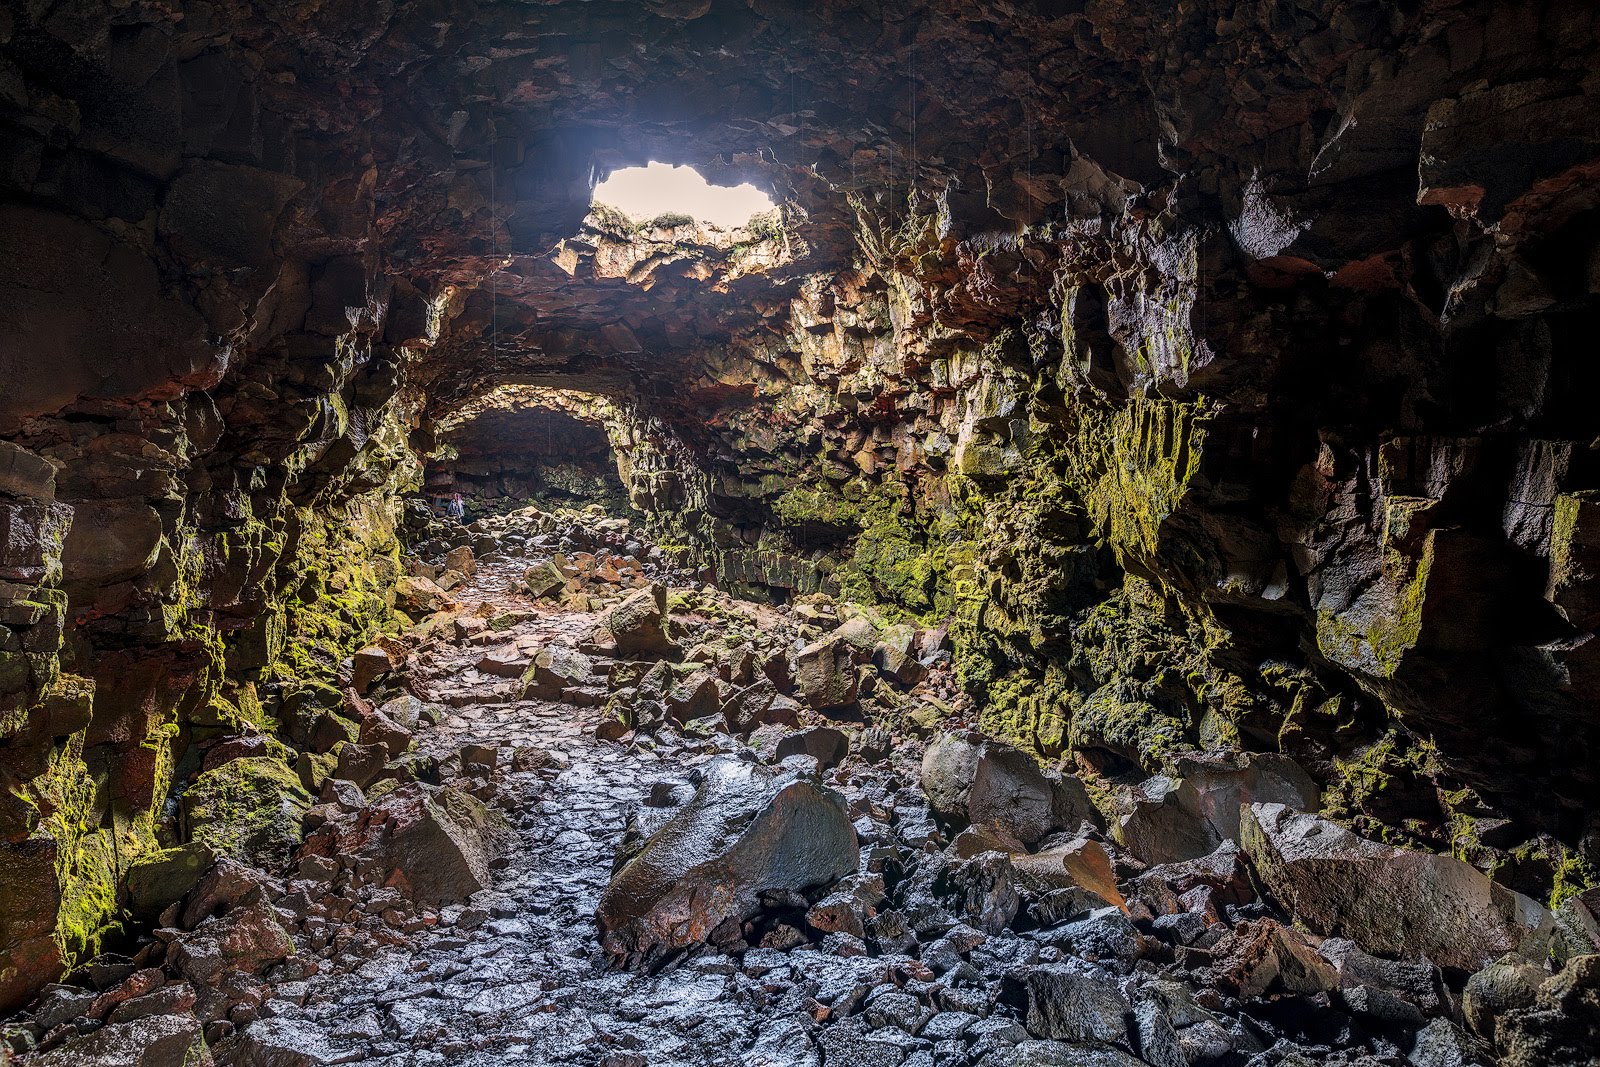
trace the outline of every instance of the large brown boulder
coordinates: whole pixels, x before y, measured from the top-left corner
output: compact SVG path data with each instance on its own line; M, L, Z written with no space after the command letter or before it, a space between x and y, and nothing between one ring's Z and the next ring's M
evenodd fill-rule
M1239 839L1241 806L1252 803L1279 803L1300 811L1315 811L1320 805L1320 791L1308 774L1288 757L1274 753L1196 753L1176 758L1176 777L1157 776L1139 785L1113 829L1119 844L1148 864L1178 863L1210 855L1224 842Z
M860 681L857 666L863 654L851 640L850 634L837 631L803 648L796 656L795 675L798 694L803 702L819 712L839 711L853 707L858 701Z
M1084 821L1098 826L1100 819L1083 786L1076 778L1043 770L1032 756L1010 745L945 734L927 748L922 765L922 783L931 807L946 819L982 827L994 827L1030 848L1054 831L1076 831Z
M307 841L305 852L340 859L360 867L375 863L377 880L394 887L421 906L433 907L462 901L491 884L491 865L501 852L507 831L503 819L472 797L454 788L407 782L366 808L327 823Z
M666 589L656 584L633 592L606 615L605 626L615 639L617 656L623 658L656 658L676 655L679 650L670 635L666 606Z
M426 615L447 610L455 606L455 601L431 579L418 576L403 576L396 582L396 607L412 616Z
M1551 912L1535 901L1498 884L1467 863L1456 858L1401 849L1364 839L1318 816L1296 813L1282 804L1253 804L1243 811L1241 845L1254 864L1270 896L1315 933L1348 937L1372 953L1407 958L1423 957L1443 966L1474 972L1508 952L1542 953L1555 929Z
M857 869L857 837L841 799L809 778L779 775L763 767L728 757L711 761L698 771L695 795L619 867L596 912L603 946L612 959L629 966L654 966L692 945L706 943L717 928L745 921L762 911L762 893L787 891L804 893L825 889Z

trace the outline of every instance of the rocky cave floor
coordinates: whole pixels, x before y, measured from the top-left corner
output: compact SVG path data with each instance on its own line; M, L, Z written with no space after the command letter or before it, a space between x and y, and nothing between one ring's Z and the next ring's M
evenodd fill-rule
M523 511L435 534L401 593L421 624L358 654L343 670L362 734L327 745L313 804L246 813L241 838L300 821L288 871L266 872L228 855L185 880L184 891L125 955L104 954L2 1027L10 1053L32 1065L595 1064L613 1067L697 1065L1130 1065L1378 1064L1435 1067L1495 1062L1487 1039L1498 1023L1535 1062L1581 1062L1599 957L1578 955L1563 969L1543 962L1550 930L1523 930L1499 908L1452 915L1453 899L1390 909L1407 928L1436 913L1447 942L1513 953L1474 976L1437 967L1403 945L1318 937L1291 923L1291 909L1263 893L1262 853L1243 854L1235 837L1291 834L1284 820L1313 819L1264 802L1315 791L1287 761L1228 754L1194 757L1181 790L1162 794L1160 779L1101 798L1006 746L946 730L964 717L942 633L893 626L818 596L781 609L737 600L688 579L616 520ZM1333 885L1364 876L1362 843L1316 819L1305 834L1333 839L1309 877ZM205 765L250 760L278 743L250 735L215 742ZM1417 891L1470 896L1477 888L1430 869L1405 873ZM1283 872L1307 855L1277 842ZM1244 829L1224 812L1256 803Z

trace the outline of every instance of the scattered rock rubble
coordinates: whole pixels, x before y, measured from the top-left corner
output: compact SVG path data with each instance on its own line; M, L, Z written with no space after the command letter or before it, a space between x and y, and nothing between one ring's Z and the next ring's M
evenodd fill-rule
M1314 814L1316 785L1284 757L1200 752L1174 758L1170 776L1116 789L1043 766L1018 749L959 729L964 712L939 641L818 596L784 609L736 601L703 584L617 521L523 510L431 539L411 571L416 627L352 657L343 713L307 716L300 780L275 782L264 737L220 741L181 803L247 812L229 836L199 834L140 868L129 910L149 924L120 955L105 953L4 1025L6 1049L28 1065L307 1067L333 1063L807 1067L1408 1065L1587 1064L1600 1044L1600 962L1582 898L1553 913L1459 861L1367 842Z

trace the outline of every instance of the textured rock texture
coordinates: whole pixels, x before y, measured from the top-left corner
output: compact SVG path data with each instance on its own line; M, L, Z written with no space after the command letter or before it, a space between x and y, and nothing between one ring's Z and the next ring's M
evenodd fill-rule
M1293 916L1318 933L1347 936L1374 952L1406 959L1421 957L1464 971L1477 971L1506 953L1523 952L1529 959L1544 960L1555 925L1549 911L1531 899L1500 886L1461 860L1392 848L1361 839L1317 816L1294 812L1280 804L1254 804L1245 809L1240 843L1270 892Z
M245 4L80 3L0 6L0 715L0 901L0 1004L6 1009L92 951L118 917L127 866L191 833L165 813L219 738L271 734L285 747L233 754L278 761L313 789L359 733L340 662L393 618L401 503L451 413L505 384L597 393L621 484L666 543L730 588L785 597L827 590L935 625L948 640L987 730L1097 771L1178 776L1179 754L1228 745L1289 753L1318 781L1327 813L1371 835L1458 856L1553 904L1600 879L1596 721L1600 700L1600 470L1592 450L1600 138L1594 69L1600 14L1582 0L1172 5L1116 0L1057 6L929 0L900 8L766 2ZM715 181L757 180L784 202L779 216L733 233L589 210L594 178L646 158L696 163Z
M601 899L598 914L602 944L610 955L634 964L658 965L687 948L709 941L738 939L742 923L762 910L764 896L777 899L823 890L856 869L857 839L841 800L812 781L777 775L757 765L726 759L710 762L700 774L694 796L663 827L630 853L620 854L617 874Z

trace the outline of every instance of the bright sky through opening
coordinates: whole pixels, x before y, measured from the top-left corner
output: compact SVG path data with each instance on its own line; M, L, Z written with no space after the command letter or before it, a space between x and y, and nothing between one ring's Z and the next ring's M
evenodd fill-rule
M617 170L595 188L593 200L617 209L637 221L647 221L668 213L683 214L725 229L741 228L756 214L773 209L769 196L748 183L729 188L711 185L692 168L652 162L646 166Z

